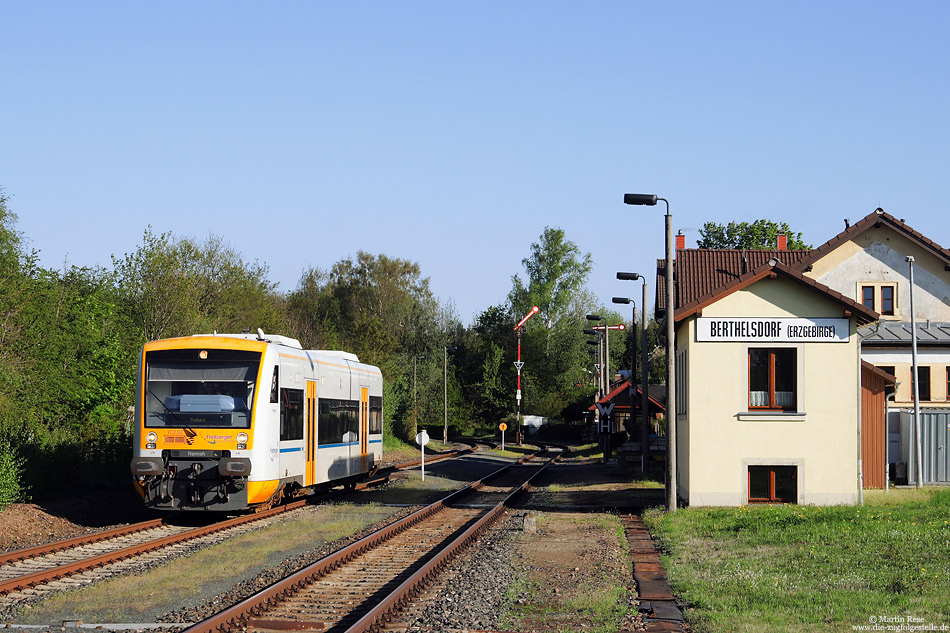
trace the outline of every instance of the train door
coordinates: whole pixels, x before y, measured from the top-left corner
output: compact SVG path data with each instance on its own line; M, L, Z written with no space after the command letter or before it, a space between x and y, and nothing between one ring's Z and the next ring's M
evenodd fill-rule
M361 472L368 472L368 466L369 423L369 387L361 387L359 416L360 420L360 466Z
M308 380L306 387L306 457L305 486L309 486L314 484L316 480L317 426L317 382Z

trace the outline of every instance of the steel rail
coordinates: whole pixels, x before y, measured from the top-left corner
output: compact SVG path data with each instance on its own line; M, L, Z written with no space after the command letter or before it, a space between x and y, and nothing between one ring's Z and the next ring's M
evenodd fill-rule
M529 455L451 493L439 500L329 555L275 583L256 594L186 629L183 633L214 633L244 628L251 617L260 616L270 608L340 566L437 513L458 498L475 490L481 485L531 458L535 454Z
M147 542L123 548L79 561L28 574L4 581L0 581L0 595L22 590L83 572L182 542L191 540L243 524L274 516L306 505L307 501L303 500L280 506L255 514L241 516Z
M23 575L0 582L0 596L96 568L171 545L203 536L244 523L273 516L313 502L313 496L307 498L207 526L197 528L145 543L131 546L78 561ZM38 558L46 555L126 536L165 525L164 520L160 518L31 547L0 553L0 566ZM436 461L470 453L478 447L473 445L469 448L447 452L429 458ZM395 465L380 472L411 468L421 462L415 461ZM387 479L378 477L357 485L358 490Z
M163 526L163 519L153 519L151 520L110 529L31 547L11 551L0 554L0 566L69 549L131 534Z
M501 515L513 502L515 498L525 492L531 484L546 468L560 459L560 454L546 463L535 473L497 505L485 514L474 524L426 563L395 589L375 607L344 632L347 633L364 633L375 630L390 621L393 612L405 606L411 598L435 578L451 560L474 542L479 536L496 522Z

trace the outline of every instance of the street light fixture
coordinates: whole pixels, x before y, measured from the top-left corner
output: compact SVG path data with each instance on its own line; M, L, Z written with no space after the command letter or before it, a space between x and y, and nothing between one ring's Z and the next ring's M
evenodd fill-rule
M677 505L676 457L676 402L675 379L675 348L673 262L674 245L673 241L672 218L667 200L654 194L645 194L625 193L623 202L629 205L654 206L661 200L666 206L665 225L666 241L665 264L666 286L666 317L667 357L667 405L666 409L667 419L667 509L675 512Z
M444 346L444 421L443 444L447 444L447 431L448 427L447 418L447 358L449 353L455 353L458 348L454 346Z

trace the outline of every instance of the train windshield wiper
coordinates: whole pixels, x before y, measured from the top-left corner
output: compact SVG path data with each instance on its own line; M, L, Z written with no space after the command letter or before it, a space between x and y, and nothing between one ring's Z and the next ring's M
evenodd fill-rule
M156 395L151 390L147 389L148 393L154 397L162 406L166 414L170 416L179 423L189 437L195 437L198 433L192 429L185 420L181 418L165 404L164 400Z

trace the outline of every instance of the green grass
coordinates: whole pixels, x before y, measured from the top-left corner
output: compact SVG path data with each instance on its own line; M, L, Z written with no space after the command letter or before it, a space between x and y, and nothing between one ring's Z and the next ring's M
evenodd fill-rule
M652 509L643 517L665 551L664 563L676 594L688 603L687 618L697 632L740 631L851 631L853 626L868 625L873 617L915 617L934 625L950 624L950 491L900 491L867 493L864 507L750 506L717 509L689 508L671 514Z
M413 449L418 450L417 446L407 443L390 433L386 433L383 437L383 449L384 453L390 450L406 450Z
M519 446L513 442L511 443L506 442L504 451L499 448L490 450L489 453L493 455L517 460L534 453L538 451L537 447L533 445L525 445Z

